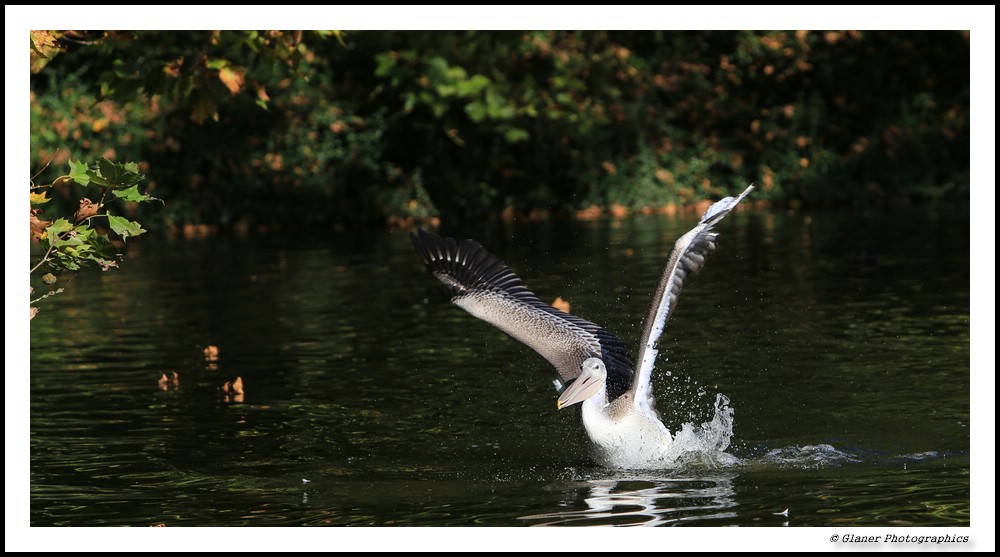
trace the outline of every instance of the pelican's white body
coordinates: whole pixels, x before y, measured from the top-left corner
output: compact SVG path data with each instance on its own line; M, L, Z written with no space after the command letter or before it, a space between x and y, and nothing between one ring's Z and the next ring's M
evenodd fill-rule
M593 456L601 465L612 468L654 468L668 460L672 441L671 434L658 418L633 406L633 410L619 413L609 410L604 393L589 398L582 403L582 420L587 434L593 445Z

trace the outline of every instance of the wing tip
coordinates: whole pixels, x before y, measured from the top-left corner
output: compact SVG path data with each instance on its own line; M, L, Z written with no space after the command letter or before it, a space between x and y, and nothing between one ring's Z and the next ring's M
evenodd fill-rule
M752 182L745 190L736 197L728 196L712 204L705 212L700 220L699 224L710 222L716 222L731 211L746 197L756 188Z
M523 283L504 262L484 248L479 242L469 239L458 241L450 237L445 237L421 229L410 233L411 240L418 254L427 268L440 279L443 274L454 280L445 281L453 297L471 290L482 289L506 290L514 294L524 287Z

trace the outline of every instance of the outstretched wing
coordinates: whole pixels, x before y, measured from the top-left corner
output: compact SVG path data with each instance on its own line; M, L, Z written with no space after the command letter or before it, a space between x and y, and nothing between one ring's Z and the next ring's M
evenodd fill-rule
M539 300L510 268L475 241L466 239L459 243L451 238L444 238L421 230L410 234L414 247L431 273L445 285L452 302L473 315L493 325L536 351L554 366L565 384L579 375L583 361L590 357L600 357L608 369L608 398L617 397L626 391L631 383L633 366L622 341L593 323L559 310Z
M703 267L707 257L716 248L715 241L718 234L711 229L754 189L752 185L737 197L727 197L711 205L705 213L697 226L677 240L652 301L644 323L640 347L638 372L631 386L635 404L652 406L650 382L654 365L658 352L656 345L671 314L677 303L680 292L686 280Z

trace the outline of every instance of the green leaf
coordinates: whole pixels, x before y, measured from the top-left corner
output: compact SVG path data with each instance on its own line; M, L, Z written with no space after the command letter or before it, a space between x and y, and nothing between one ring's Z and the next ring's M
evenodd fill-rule
M77 271L81 268L80 264L75 261L71 259L66 259L60 256L60 262L63 267L64 268L71 271Z
M376 63L375 76L380 78L389 76L394 68L396 67L396 57L391 53L382 53L376 55Z
M74 225L65 218L60 218L53 222L50 226L46 228L46 233L51 243L53 237L73 229Z
M506 140L510 143L515 143L521 141L526 140L530 137L529 133L525 130L520 128L512 127L504 132Z
M79 161L69 160L70 172L69 177L81 185L85 186L89 185L90 180L89 169L87 165Z
M50 244L56 247L67 247L80 246L84 244L85 239L79 235L73 234L63 238L57 236L49 238Z
M456 86L449 84L436 85L436 91L440 96L445 97L454 96L457 90Z
M473 122L480 122L486 118L487 113L486 106L480 101L475 101L465 105L465 112Z
M95 234L95 230L91 228L86 224L80 224L76 226L74 236L78 236L86 241L90 241L91 237Z
M99 185L110 187L116 189L120 189L129 188L137 184L144 178L138 171L138 165L133 162L121 164L105 158L100 158L96 166L96 172L92 168L88 173L91 181Z
M437 82L442 81L448 70L448 63L443 57L436 56L426 60L427 72L428 78L433 82Z
M102 158L97 161L97 166L99 173L109 184L113 184L117 181L118 173L114 163L106 158Z
M450 66L446 71L446 75L448 79L452 81L465 80L468 75L465 69L459 66Z
M412 93L406 93L404 97L404 111L408 113L412 111L413 107L417 104L418 98Z
M90 169L87 172L87 174L89 183L92 183L104 187L108 186L109 184L108 180L103 176L100 170Z
M129 237L137 236L147 231L142 229L139 223L120 217L112 215L108 215L109 223L113 231L120 235L124 241Z
M32 192L29 194L30 200L31 205L38 205L46 203L52 199L48 198L46 192L38 193Z
M139 192L138 185L134 185L126 189L120 190L114 190L112 193L117 197L126 201L139 202L151 201L154 200L163 201L149 195Z
M459 96L474 96L490 85L490 81L488 77L477 73L467 80L460 81L457 85L457 91Z

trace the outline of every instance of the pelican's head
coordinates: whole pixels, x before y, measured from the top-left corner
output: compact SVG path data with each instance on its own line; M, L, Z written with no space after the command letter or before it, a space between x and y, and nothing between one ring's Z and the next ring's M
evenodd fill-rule
M591 357L585 360L581 367L581 373L577 378L561 395L557 401L557 408L563 408L586 400L602 391L607 379L607 372L604 362L598 358Z

